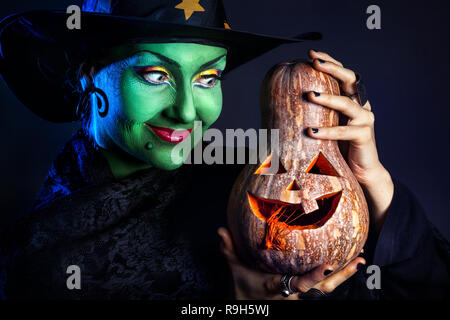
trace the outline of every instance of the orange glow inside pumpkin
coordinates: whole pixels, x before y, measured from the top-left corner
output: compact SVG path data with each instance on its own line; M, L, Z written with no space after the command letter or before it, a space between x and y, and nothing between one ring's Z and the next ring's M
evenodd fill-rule
M328 194L315 199L317 201L319 209L306 214L301 204L294 204L283 202L278 200L266 199L256 196L248 192L248 198L250 207L252 211L257 217L266 222L265 246L268 249L282 250L286 248L286 234L293 230L315 229L324 225L331 217L335 211L342 195L342 191Z
M331 164L321 152L320 151L316 157L315 157L306 170L305 173L317 174L333 176L339 176L339 175L336 171Z
M254 173L255 174L264 175L275 174L275 173L270 171L270 170L272 163L272 154L270 154L264 161L261 165ZM278 170L277 174L286 173L284 172L287 172L279 160Z

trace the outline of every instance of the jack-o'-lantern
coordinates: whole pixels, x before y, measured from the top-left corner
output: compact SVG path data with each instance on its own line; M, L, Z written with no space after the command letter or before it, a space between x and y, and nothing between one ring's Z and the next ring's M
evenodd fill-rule
M362 249L367 237L369 222L367 205L361 188L341 154L336 141L315 139L308 136L305 129L335 126L339 124L339 114L335 111L308 101L305 94L311 91L339 95L339 83L330 76L314 69L308 61L296 61L280 64L272 68L264 79L261 92L261 108L263 127L269 129L279 129L279 149L277 155L271 154L261 163L254 165L246 165L236 181L231 193L228 206L228 222L239 257L247 263L262 270L275 273L302 274L322 264L329 263L337 270L357 256ZM279 167L276 172L270 171L272 167ZM279 161L278 166L273 166L272 161Z

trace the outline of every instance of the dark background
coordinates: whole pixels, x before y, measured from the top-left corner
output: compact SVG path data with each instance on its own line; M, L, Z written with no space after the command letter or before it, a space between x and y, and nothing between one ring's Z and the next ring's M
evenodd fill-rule
M402 181L411 188L426 209L429 218L449 240L450 231L448 203L450 196L449 146L450 142L448 90L449 56L449 2L432 0L424 1L396 1L264 0L224 0L232 29L284 36L289 36L308 31L320 31L325 35L322 41L305 44L284 45L230 73L224 82L224 109L221 117L216 124L216 128L258 128L260 122L258 101L260 84L266 72L274 63L306 56L309 47L327 52L363 76L376 117L376 137L381 161L394 177ZM8 89L4 82L0 80L0 143L2 151L0 167L2 171L0 197L0 226L4 226L16 216L22 214L28 210L56 154L79 124L53 124L40 119L25 108ZM72 4L81 5L81 1L43 0L4 1L0 5L0 18L19 11L34 9L63 9ZM367 30L366 25L366 7L376 3L381 9L381 30ZM26 81L24 73L24 86L33 86Z

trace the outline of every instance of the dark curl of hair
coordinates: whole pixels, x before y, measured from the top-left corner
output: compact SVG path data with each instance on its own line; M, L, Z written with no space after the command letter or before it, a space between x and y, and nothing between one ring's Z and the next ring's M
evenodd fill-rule
M76 67L75 74L75 80L74 78L72 87L79 97L79 102L77 106L76 113L78 120L82 122L83 127L87 128L89 126L91 115L90 97L95 87L94 82L94 74L107 65L107 49L99 49L92 53L86 58Z

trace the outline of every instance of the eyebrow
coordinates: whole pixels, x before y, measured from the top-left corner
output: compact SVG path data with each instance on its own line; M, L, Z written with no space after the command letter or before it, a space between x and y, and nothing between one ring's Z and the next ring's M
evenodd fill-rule
M224 54L206 63L199 67L198 71L201 71L199 70L204 69L216 63L221 60L221 59L227 55L228 54Z
M136 53L136 54L142 52L150 53L151 54L156 56L156 57L170 65L174 66L178 68L181 68L180 64L174 60L171 59L161 54L148 50L141 50L137 52ZM207 62L201 66L200 66L198 70L204 69L205 68L216 63L228 54L226 54L226 53L222 55L208 62Z
M148 50L141 50L135 53L137 54L142 52L149 53L156 56L156 57L170 65L174 66L179 68L180 66L177 62L165 56L155 52Z

